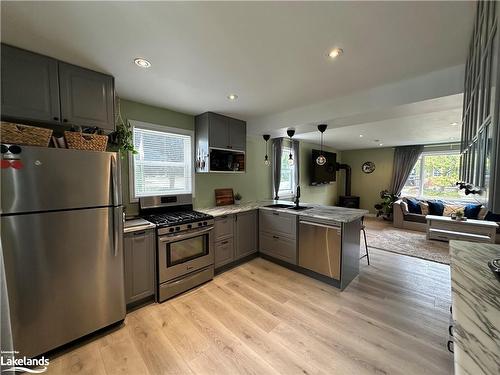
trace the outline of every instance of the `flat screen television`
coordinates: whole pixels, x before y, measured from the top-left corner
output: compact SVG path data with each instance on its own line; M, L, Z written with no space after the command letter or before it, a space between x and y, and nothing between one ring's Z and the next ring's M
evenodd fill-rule
M321 154L320 150L313 149L312 152L310 172L310 184L313 185L328 184L332 183L336 181L336 153L327 152L323 151L323 155L324 155L327 161L324 165L318 165L316 162L317 157Z

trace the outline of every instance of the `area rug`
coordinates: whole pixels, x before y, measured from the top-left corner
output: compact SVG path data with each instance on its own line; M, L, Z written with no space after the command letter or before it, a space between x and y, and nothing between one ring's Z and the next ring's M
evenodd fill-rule
M426 239L426 233L393 227L391 222L385 222L381 219L371 218L365 218L368 247L392 252L409 256L420 258L445 264L450 264L449 247L449 243ZM361 252L364 253L364 239L361 237Z

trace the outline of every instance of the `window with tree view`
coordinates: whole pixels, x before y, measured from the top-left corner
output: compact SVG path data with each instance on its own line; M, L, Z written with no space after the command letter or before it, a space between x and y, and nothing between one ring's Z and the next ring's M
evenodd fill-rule
M281 171L279 191L279 197L288 197L293 195L295 187L294 184L294 180L295 167L288 164L289 154L292 152L290 147L283 147L281 155Z
M462 191L457 188L455 184L459 179L460 157L459 152L442 152L438 153L423 153L416 163L401 193L404 196L409 196L427 198L458 199L464 199L465 197Z

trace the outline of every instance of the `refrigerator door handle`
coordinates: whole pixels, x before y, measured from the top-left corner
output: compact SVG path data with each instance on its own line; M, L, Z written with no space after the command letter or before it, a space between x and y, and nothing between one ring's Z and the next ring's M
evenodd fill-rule
M122 206L118 207L114 207L112 211L113 212L112 216L113 224L113 256L118 256L119 250L121 243L122 238L121 233L123 233L123 223Z
M112 187L111 185L112 192L112 196L113 206L116 206L120 204L119 200L118 181L117 182L118 176L116 154L112 154L111 157L111 177Z

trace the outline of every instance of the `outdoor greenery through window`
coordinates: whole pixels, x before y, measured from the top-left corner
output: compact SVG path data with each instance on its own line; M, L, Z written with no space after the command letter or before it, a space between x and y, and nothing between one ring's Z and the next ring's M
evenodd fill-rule
M192 193L192 142L191 135L174 133L175 132L156 130L134 126L133 133L134 148L139 152L133 156L132 174L133 182L133 198L159 195L188 194Z
M290 147L283 147L281 157L281 174L279 190L279 197L285 197L293 195L295 187L294 186L294 176L295 170L294 166L289 166L288 162L291 151Z
M441 152L439 153L423 153L416 163L402 191L402 196L409 196L425 198L460 199L465 199L465 195L457 188L455 184L459 179L460 157L459 152Z

